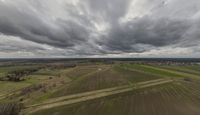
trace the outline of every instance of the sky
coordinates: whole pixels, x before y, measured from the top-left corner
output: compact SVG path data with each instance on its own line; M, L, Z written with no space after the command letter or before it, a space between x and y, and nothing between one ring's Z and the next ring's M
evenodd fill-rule
M200 0L0 0L0 58L59 58L108 57L130 57L134 58L139 57L154 57L161 58L165 57L170 58L200 58Z

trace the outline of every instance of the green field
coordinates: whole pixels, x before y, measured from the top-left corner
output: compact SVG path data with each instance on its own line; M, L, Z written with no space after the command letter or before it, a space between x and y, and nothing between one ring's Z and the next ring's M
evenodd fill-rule
M54 69L46 67L41 69L26 76L24 81L15 82L11 81L0 81L0 103L15 102L23 103L25 108L22 109L22 113L36 115L64 115L68 114L73 115L86 115L90 114L101 115L130 115L134 114L143 115L185 115L191 114L192 115L196 115L200 114L199 108L200 106L199 98L200 94L199 86L200 76L200 65L186 65L182 66L174 65L139 64L102 64L97 64L79 65L75 67L57 68ZM0 67L0 74L3 75L10 71L36 67L36 65L25 66L5 67ZM50 105L47 108L46 105Z
M79 103L66 106L57 107L45 110L42 110L37 112L31 115L56 115L54 114L63 115L69 114L72 115L86 115L90 114L94 115L189 115L189 114L193 115L197 115L200 113L199 109L200 103L199 96L200 92L199 87L194 89L190 84L184 83L180 83L176 84L170 84L164 85L157 87L153 87L148 89L142 90L135 90L137 91L130 92L123 94L111 96L86 102Z

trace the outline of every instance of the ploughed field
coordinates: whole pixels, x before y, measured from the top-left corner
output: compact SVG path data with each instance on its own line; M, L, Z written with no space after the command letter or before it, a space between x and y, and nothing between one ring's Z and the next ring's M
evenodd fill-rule
M0 67L0 76L2 79L0 82L0 115L11 115L13 111L17 113L30 115L86 115L90 114L95 115L200 115L200 65L169 65L147 64L132 64L124 63L122 64L93 64L70 66L63 66L56 64L52 64L47 66L41 65L18 65L10 67ZM34 68L34 72L33 70L29 68Z

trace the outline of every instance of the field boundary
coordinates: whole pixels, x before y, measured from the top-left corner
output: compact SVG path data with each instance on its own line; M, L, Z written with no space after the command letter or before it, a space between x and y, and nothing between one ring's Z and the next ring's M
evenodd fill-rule
M140 89L154 86L169 83L174 81L177 79L164 78L166 79L159 79L142 82L137 83L132 85L127 85L110 88L99 90L82 93L65 96L49 100L45 102L38 104L31 105L29 106L25 106L24 113L29 112L27 113L32 113L40 110L47 109L60 106L68 105L72 104L86 101L95 99L109 96L123 93L131 91L138 89Z

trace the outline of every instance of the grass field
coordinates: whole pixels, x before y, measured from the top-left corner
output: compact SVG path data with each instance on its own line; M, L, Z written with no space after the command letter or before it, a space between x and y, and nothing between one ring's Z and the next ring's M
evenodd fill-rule
M160 66L158 67L163 68L176 71L187 73L189 74L200 75L200 66L194 65L192 66Z
M20 82L4 81L0 81L0 98L3 95L7 94L12 93L26 87L36 83L38 83L41 78L41 76L38 76L38 79L34 79L37 77L27 77L29 78L25 81ZM1 74L0 78L1 77L7 73L7 72L14 71L27 69L32 68L39 67L37 66L9 66L7 67L0 67L0 76Z
M187 115L199 115L200 101L199 103L200 95L200 87L199 83L200 79L200 66L196 65L186 65L182 66L176 65L167 65L145 64L111 64L107 65L98 63L100 64L94 64L80 65L75 67L55 69L43 68L27 76L25 80L20 82L0 81L0 103L12 102L13 101L23 103L25 107L39 104L63 98L85 93L89 95L91 91L91 97L81 97L76 103L64 105L65 103L61 106L55 107L48 109L43 109L30 114L34 115L64 115L68 114L73 115L86 115L90 114L101 115L134 115L132 114L141 115ZM137 85L139 83L152 83L149 81L155 81L155 84L161 82L159 79L172 79L174 83L167 83L159 84L155 86L147 85L143 88L140 89ZM31 65L31 66L25 65L27 66L4 67L0 67L1 76L7 72L15 70L30 68L35 66ZM113 92L108 93L109 88L119 88L120 89ZM92 92L100 91L106 91L107 92L94 94ZM119 87L125 86L127 87L124 89ZM80 101L85 99L83 98L86 98L86 101ZM27 115L29 112L25 111ZM131 91L133 87L134 91ZM96 99L92 97L98 97ZM124 93L117 93L122 92Z
M193 115L199 115L200 113L199 109L200 103L199 99L200 89L199 91L200 86L199 85L194 88L193 84L191 84L179 82L180 83L176 83L164 85L136 91L107 97L90 101L74 104L67 106L55 107L55 108L39 111L31 115L64 115L68 114L73 115L86 115L90 114L101 115L134 115L132 114L139 115Z
M124 68L117 65L111 66L104 66L100 65L102 66L96 67L96 69L92 68L91 70L85 70L84 72L88 71L88 73L86 74L79 75L79 78L78 78L67 87L65 87L59 91L54 93L53 97L61 96L70 94L83 92L88 91L96 90L106 88L123 85L126 84L133 84L137 82L143 81L160 78L160 76L155 76L150 74L142 73L144 72L133 71L125 69ZM79 68L82 74L83 70L82 68L81 68ZM77 73L74 73L75 76L77 76ZM70 72L70 76L74 76L71 74ZM77 69L76 71L78 71Z

